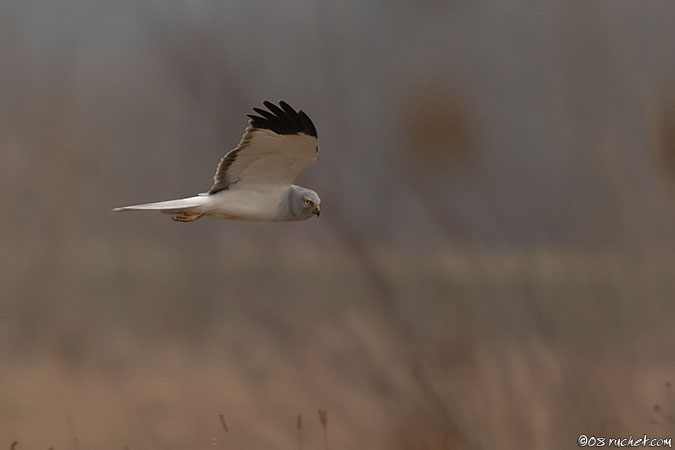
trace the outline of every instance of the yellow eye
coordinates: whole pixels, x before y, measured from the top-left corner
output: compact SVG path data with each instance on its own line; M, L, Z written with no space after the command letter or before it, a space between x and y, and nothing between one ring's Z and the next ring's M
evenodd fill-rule
M305 199L303 202L305 206L310 206L312 202L309 200Z

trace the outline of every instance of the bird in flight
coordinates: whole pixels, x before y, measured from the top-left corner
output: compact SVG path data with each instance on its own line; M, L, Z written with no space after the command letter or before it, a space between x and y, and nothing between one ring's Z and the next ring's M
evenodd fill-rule
M318 156L317 132L313 122L302 110L296 110L283 101L277 105L265 100L264 105L267 109L253 108L256 114L248 114L249 124L239 144L222 158L218 165L212 186L208 192L186 198L114 208L114 211L129 211L150 210L173 215L173 221L192 222L202 217L212 217L248 221L293 221L304 220L320 213L320 198L315 191L292 184L294 178Z

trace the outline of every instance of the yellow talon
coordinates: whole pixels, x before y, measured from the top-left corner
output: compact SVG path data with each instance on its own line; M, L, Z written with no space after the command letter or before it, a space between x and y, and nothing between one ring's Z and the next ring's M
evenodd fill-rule
M182 213L171 218L173 219L171 220L175 221L187 223L188 222L192 222L198 219L204 215L202 214L190 214Z

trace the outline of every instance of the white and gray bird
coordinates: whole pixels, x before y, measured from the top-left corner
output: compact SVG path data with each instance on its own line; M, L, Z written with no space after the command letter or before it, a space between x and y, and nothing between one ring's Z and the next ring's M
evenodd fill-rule
M308 116L301 110L295 110L282 100L278 106L265 100L264 105L267 109L253 108L257 115L248 114L249 124L239 144L222 158L218 165L212 186L208 192L186 198L115 208L114 211L129 211L150 210L173 215L173 220L181 222L191 222L202 217L212 217L250 221L291 221L304 220L320 213L320 198L315 191L292 184L297 175L317 157L318 149L316 128Z

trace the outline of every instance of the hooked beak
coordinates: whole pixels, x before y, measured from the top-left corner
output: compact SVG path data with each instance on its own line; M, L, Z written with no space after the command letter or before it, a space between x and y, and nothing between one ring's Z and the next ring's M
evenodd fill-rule
M314 214L318 215L316 216L319 217L320 215L320 205L316 205L314 210Z

